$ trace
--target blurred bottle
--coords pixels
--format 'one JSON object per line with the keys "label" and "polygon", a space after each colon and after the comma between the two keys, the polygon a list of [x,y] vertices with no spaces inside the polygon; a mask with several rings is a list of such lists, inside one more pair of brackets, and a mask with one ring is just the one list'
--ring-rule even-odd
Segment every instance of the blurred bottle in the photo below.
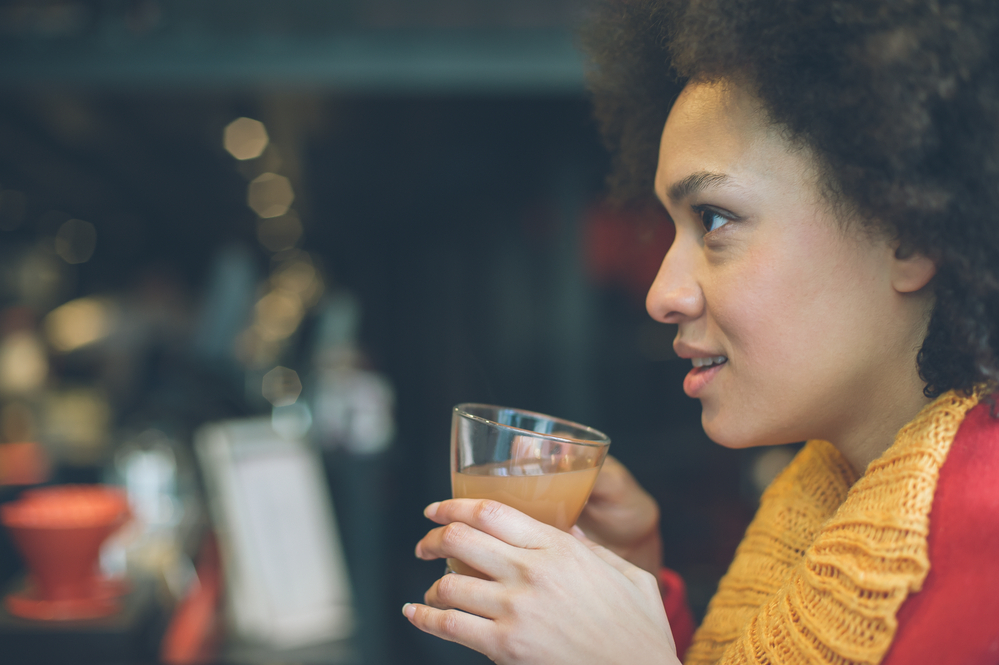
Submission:
{"label": "blurred bottle", "polygon": [[133,515],[133,522],[107,545],[102,553],[102,566],[107,574],[121,575],[128,571],[151,576],[159,582],[168,602],[172,602],[183,596],[195,576],[189,551],[195,532],[201,527],[199,498],[195,489],[192,464],[179,442],[158,428],[148,427],[127,436],[115,452],[109,479],[125,488]]}
{"label": "blurred bottle", "polygon": [[332,495],[341,527],[358,615],[357,641],[364,663],[389,662],[389,644],[385,637],[397,611],[392,606],[389,591],[394,583],[388,563],[388,511],[392,487],[390,453],[396,431],[394,416],[394,390],[386,377],[369,367],[357,343],[361,313],[359,304],[350,293],[340,293],[326,297],[319,307],[313,352],[313,372],[307,386],[313,413],[312,440],[322,452]]}
{"label": "blurred bottle", "polygon": [[343,446],[349,452],[361,454],[379,453],[387,449],[395,437],[394,406],[394,391],[388,379],[379,373],[366,367],[366,360],[356,341],[361,309],[352,295],[341,293],[321,304],[314,348],[314,380],[312,388],[313,438],[320,447],[332,450]]}

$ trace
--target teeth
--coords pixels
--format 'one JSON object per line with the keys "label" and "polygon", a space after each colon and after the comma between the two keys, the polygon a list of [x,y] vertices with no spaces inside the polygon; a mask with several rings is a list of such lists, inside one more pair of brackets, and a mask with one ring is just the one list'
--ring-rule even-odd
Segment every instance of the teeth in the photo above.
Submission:
{"label": "teeth", "polygon": [[708,357],[692,358],[693,366],[698,368],[721,364],[727,361],[726,356],[717,356],[713,357]]}

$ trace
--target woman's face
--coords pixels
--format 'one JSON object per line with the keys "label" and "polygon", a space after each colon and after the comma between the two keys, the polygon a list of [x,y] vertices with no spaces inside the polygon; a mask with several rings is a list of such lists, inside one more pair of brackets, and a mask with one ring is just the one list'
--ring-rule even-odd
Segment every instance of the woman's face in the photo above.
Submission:
{"label": "woman's face", "polygon": [[676,224],[676,237],[646,298],[648,311],[656,320],[679,325],[674,347],[679,356],[691,359],[693,367],[684,382],[685,393],[701,401],[703,428],[712,439],[731,448],[824,438],[833,441],[853,434],[886,406],[884,395],[915,374],[915,357],[925,331],[926,299],[917,304],[894,288],[894,244],[842,222],[821,194],[811,153],[792,145],[768,123],[753,99],[734,86],[689,84],[671,111],[662,136],[655,191]]}

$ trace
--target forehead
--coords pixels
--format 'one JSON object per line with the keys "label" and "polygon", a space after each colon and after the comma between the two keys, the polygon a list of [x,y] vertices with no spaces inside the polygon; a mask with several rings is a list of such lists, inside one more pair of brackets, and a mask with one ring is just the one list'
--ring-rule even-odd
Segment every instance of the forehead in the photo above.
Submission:
{"label": "forehead", "polygon": [[695,172],[729,175],[731,183],[750,186],[762,181],[782,180],[803,183],[803,178],[812,172],[812,162],[804,150],[795,150],[772,124],[756,99],[736,86],[724,83],[692,83],[685,87],[672,108],[662,134],[659,160],[655,183],[656,192],[664,201],[671,186]]}

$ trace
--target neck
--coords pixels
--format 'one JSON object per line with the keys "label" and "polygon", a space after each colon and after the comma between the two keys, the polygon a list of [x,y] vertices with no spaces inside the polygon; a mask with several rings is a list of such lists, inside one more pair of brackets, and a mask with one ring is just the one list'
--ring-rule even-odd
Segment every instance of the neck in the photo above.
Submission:
{"label": "neck", "polygon": [[896,384],[894,389],[884,390],[867,402],[866,417],[853,422],[852,426],[831,437],[830,441],[849,462],[858,475],[863,475],[869,464],[883,454],[894,442],[898,431],[915,417],[921,409],[931,402],[922,392],[924,386],[915,371],[904,387]]}

